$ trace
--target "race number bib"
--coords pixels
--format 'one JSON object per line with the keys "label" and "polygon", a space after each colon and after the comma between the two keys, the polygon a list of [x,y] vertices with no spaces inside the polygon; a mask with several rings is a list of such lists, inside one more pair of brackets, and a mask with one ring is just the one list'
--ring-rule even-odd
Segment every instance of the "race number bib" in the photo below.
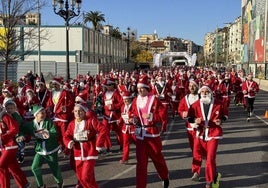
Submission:
{"label": "race number bib", "polygon": [[110,100],[105,100],[105,105],[112,105],[112,99],[108,99]]}
{"label": "race number bib", "polygon": [[125,123],[128,124],[129,122],[129,118],[128,114],[122,114],[122,117]]}
{"label": "race number bib", "polygon": [[87,131],[80,131],[82,132],[74,133],[74,139],[79,142],[87,141],[88,140]]}

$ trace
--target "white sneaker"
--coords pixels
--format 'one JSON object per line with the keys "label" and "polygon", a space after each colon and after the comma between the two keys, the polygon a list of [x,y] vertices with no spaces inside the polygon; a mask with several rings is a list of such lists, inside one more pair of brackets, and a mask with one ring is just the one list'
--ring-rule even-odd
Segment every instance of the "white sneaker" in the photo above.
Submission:
{"label": "white sneaker", "polygon": [[254,112],[250,112],[250,117],[252,117],[253,113]]}
{"label": "white sneaker", "polygon": [[200,177],[198,173],[196,171],[191,178],[192,181],[199,181],[200,179]]}

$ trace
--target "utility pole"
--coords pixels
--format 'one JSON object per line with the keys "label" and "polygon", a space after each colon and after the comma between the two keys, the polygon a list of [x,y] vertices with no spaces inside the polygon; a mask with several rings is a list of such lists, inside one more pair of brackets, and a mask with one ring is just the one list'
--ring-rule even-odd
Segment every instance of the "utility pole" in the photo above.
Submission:
{"label": "utility pole", "polygon": [[40,0],[38,0],[38,19],[39,17],[38,22],[38,75],[41,76],[41,43],[40,39],[41,41],[40,36],[40,23],[41,25],[40,20],[40,16],[41,18],[40,13]]}
{"label": "utility pole", "polygon": [[217,66],[218,56],[218,27],[216,28],[215,41],[215,66]]}

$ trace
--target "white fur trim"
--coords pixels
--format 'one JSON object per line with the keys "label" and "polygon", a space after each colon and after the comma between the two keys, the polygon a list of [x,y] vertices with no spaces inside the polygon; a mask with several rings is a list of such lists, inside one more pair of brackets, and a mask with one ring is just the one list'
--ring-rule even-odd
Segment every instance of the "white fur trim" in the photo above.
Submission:
{"label": "white fur trim", "polygon": [[149,85],[141,83],[138,83],[137,86],[139,88],[146,87],[144,88],[149,88]]}
{"label": "white fur trim", "polygon": [[80,97],[81,96],[76,96],[75,101],[79,101],[80,102],[85,103],[87,102]]}

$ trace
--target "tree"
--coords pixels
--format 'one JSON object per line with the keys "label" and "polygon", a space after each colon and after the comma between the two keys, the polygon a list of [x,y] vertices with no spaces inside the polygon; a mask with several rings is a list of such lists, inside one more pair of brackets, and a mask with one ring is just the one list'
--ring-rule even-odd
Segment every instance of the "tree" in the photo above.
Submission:
{"label": "tree", "polygon": [[87,12],[85,15],[84,19],[84,23],[91,22],[93,26],[93,29],[99,31],[100,31],[101,26],[102,28],[101,22],[105,22],[105,15],[99,11],[89,11],[91,12]]}
{"label": "tree", "polygon": [[[24,20],[25,16],[32,11],[44,5],[46,1],[38,2],[30,0],[1,0],[0,3],[1,10],[0,11],[0,19],[2,22],[2,26],[0,26],[0,60],[5,62],[4,79],[7,79],[7,75],[8,65],[13,62],[24,59],[24,56],[29,55],[33,50],[37,48],[38,44],[38,36],[37,27],[26,27]],[[21,50],[21,46],[24,50]]]}
{"label": "tree", "polygon": [[110,31],[110,36],[118,39],[122,39],[122,34],[119,29],[118,27],[114,28]]}
{"label": "tree", "polygon": [[141,62],[143,63],[147,62],[146,63],[151,62],[153,61],[153,57],[151,53],[145,50],[142,50],[138,55],[137,53],[136,60],[137,62]]}

